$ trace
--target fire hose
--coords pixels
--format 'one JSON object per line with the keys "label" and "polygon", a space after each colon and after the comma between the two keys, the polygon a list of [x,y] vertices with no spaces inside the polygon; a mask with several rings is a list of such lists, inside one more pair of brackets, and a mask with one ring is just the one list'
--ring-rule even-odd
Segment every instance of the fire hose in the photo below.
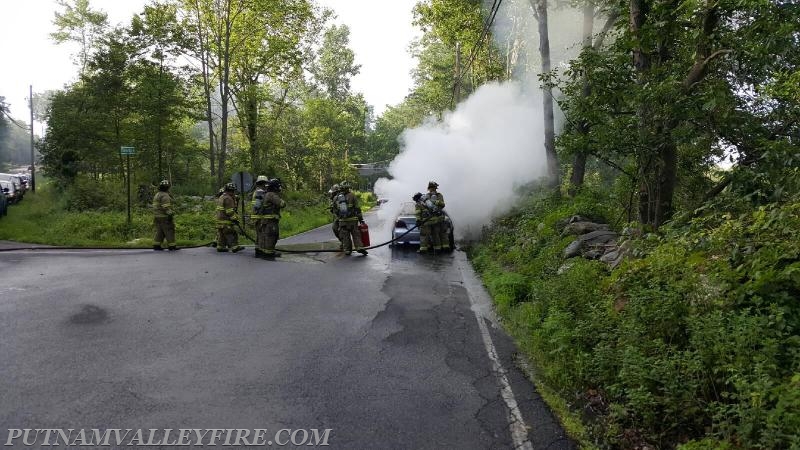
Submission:
{"label": "fire hose", "polygon": [[[145,250],[145,248],[121,247],[108,246],[88,247],[67,246],[65,247],[51,247],[43,246],[41,247],[22,247],[6,248],[0,249],[0,252],[24,251],[45,250]],[[409,233],[418,227],[427,220],[422,220],[399,236],[383,243],[363,248],[363,250],[367,250],[379,248],[390,244],[401,239]],[[313,250],[294,250],[279,248],[275,248],[276,251],[288,253],[317,253],[340,252],[340,250],[325,249]],[[209,242],[207,243],[181,247],[178,249],[188,249],[208,247],[213,247],[216,242]],[[239,230],[243,236],[255,244],[257,242],[237,223]]]}
{"label": "fire hose", "polygon": [[[399,236],[385,242],[371,246],[362,248],[362,250],[369,250],[379,248],[387,245],[399,240],[415,229],[416,229],[427,220],[422,220]],[[341,251],[337,249],[302,250],[293,250],[275,247],[275,250],[279,252],[290,253],[337,253]],[[241,226],[238,222],[237,226],[243,236],[255,244],[256,242]]]}

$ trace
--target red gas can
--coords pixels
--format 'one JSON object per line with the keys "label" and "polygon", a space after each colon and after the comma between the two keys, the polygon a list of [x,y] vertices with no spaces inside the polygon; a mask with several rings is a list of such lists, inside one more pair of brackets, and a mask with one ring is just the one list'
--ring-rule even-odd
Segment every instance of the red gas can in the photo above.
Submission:
{"label": "red gas can", "polygon": [[364,247],[368,247],[371,245],[370,243],[369,228],[367,224],[366,223],[362,223],[358,225],[358,229],[360,233],[361,240]]}

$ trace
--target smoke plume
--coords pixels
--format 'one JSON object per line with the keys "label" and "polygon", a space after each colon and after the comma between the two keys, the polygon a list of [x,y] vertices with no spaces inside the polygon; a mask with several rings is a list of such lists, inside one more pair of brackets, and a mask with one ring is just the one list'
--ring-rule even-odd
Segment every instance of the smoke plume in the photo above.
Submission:
{"label": "smoke plume", "polygon": [[515,201],[514,188],[546,175],[546,161],[543,147],[540,143],[542,137],[541,102],[524,93],[517,82],[508,82],[503,84],[493,83],[484,85],[439,122],[431,121],[416,128],[407,130],[401,135],[402,152],[393,160],[388,169],[393,179],[380,179],[374,188],[378,195],[390,199],[389,204],[399,208],[400,203],[410,201],[415,192],[426,192],[427,183],[432,180],[437,182],[446,202],[446,209],[453,219],[458,234],[486,223],[492,218],[507,211]]}
{"label": "smoke plume", "polygon": [[[547,167],[544,146],[541,92],[537,78],[538,55],[531,49],[539,49],[534,18],[518,21],[521,5],[529,3],[510,0],[501,10],[494,28],[496,45],[509,55],[509,71],[517,80],[483,85],[439,120],[431,119],[419,127],[404,131],[400,138],[401,152],[391,163],[388,169],[391,179],[379,179],[375,186],[376,195],[390,199],[381,215],[388,219],[387,228],[393,224],[391,220],[404,202],[410,202],[414,192],[425,192],[428,181],[436,181],[446,203],[446,210],[452,218],[457,236],[462,238],[478,231],[493,218],[509,211],[517,200],[516,188],[547,176]],[[553,67],[577,53],[577,44],[580,40],[580,15],[572,11],[554,14],[550,30],[557,30],[558,38],[551,39],[559,43],[553,50]]]}

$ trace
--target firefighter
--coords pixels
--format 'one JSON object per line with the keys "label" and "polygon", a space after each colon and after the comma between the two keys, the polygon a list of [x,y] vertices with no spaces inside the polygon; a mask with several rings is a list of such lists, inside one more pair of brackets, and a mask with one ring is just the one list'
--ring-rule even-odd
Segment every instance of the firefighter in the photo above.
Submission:
{"label": "firefighter", "polygon": [[420,228],[420,249],[417,251],[421,253],[426,252],[431,248],[435,251],[449,250],[449,241],[445,225],[443,208],[445,207],[443,196],[437,192],[438,184],[434,181],[428,182],[428,192],[425,194],[418,193],[413,196],[415,203],[417,220],[421,223]]}
{"label": "firefighter", "polygon": [[436,211],[434,215],[438,220],[434,222],[434,228],[438,222],[439,240],[441,243],[441,249],[445,251],[450,251],[449,226],[444,213],[445,204],[443,196],[438,190],[438,184],[434,181],[430,181],[428,185],[428,196],[436,207]]}
{"label": "firefighter", "polygon": [[279,237],[279,226],[280,210],[285,207],[285,202],[280,198],[281,182],[277,179],[269,179],[265,176],[258,176],[256,183],[256,190],[253,196],[253,216],[257,233],[255,257],[263,259],[271,259],[281,255],[274,250]]}
{"label": "firefighter", "polygon": [[358,226],[359,223],[364,223],[363,217],[357,197],[350,190],[350,183],[346,181],[339,184],[340,190],[334,199],[334,205],[337,217],[339,221],[339,237],[342,242],[344,251],[346,255],[351,255],[353,249],[363,255],[369,254],[363,247]]}
{"label": "firefighter", "polygon": [[153,250],[160,251],[164,249],[162,245],[163,241],[166,240],[169,251],[177,250],[175,239],[174,212],[172,208],[172,203],[173,199],[169,191],[171,186],[169,180],[162,180],[158,186],[158,190],[153,199],[152,205],[154,216],[154,223],[155,233],[153,246]]}
{"label": "firefighter", "polygon": [[236,185],[232,183],[227,183],[223,189],[223,194],[217,199],[216,216],[217,242],[217,252],[228,252],[229,250],[235,253],[244,249],[238,242],[238,233],[235,227],[239,226],[239,218],[237,212],[237,202],[235,197]]}
{"label": "firefighter", "polygon": [[339,246],[339,250],[342,251],[343,249],[343,243],[339,231],[340,222],[337,213],[337,209],[336,205],[335,200],[340,191],[340,187],[339,184],[334,184],[328,192],[330,200],[330,204],[329,209],[333,215],[332,230],[337,239],[340,243]]}
{"label": "firefighter", "polygon": [[428,251],[430,247],[429,244],[430,230],[427,222],[432,217],[429,211],[425,206],[422,200],[424,194],[417,192],[412,197],[412,199],[415,203],[415,214],[420,236],[420,245],[417,251],[419,253],[424,253]]}

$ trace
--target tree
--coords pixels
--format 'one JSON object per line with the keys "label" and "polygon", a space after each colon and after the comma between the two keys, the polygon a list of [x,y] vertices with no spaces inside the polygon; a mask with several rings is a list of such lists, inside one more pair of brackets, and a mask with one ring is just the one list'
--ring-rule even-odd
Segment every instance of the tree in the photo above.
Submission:
{"label": "tree", "polygon": [[292,81],[302,78],[302,65],[304,57],[301,45],[311,31],[316,30],[319,24],[311,4],[306,0],[291,0],[278,4],[267,2],[262,8],[247,11],[245,16],[252,25],[244,25],[244,29],[257,28],[262,34],[251,35],[233,60],[232,67],[234,75],[232,80],[233,102],[240,125],[248,141],[251,168],[257,172],[265,169],[268,156],[268,136],[261,137],[260,130],[268,134],[274,132],[274,122],[285,110],[285,100]]}
{"label": "tree", "polygon": [[11,117],[9,106],[4,97],[0,95],[0,167],[6,163],[24,164],[29,162],[30,153],[29,130],[26,125],[18,122]]}
{"label": "tree", "polygon": [[[544,82],[542,87],[543,95],[542,95],[544,131],[544,143],[547,160],[548,172],[551,182],[555,186],[559,186],[559,165],[555,147],[555,131],[553,107],[553,97],[552,88],[549,83]],[[529,0],[533,9],[538,22],[539,44],[539,48],[541,60],[541,75],[545,77],[549,76],[551,70],[548,15],[547,0]]]}
{"label": "tree", "polygon": [[[241,1],[237,0],[183,0],[182,5],[196,37],[194,54],[199,56],[203,68],[202,77],[206,98],[210,139],[218,138],[216,149],[216,174],[218,182],[222,182],[225,174],[229,140],[229,119],[233,109],[238,110],[237,117],[250,146],[250,158],[253,165],[258,165],[262,155],[259,148],[258,127],[264,92],[260,86],[266,79],[284,76],[295,76],[301,72],[296,68],[302,56],[298,46],[314,16],[314,10],[307,0],[294,0],[278,3],[268,0]],[[218,133],[212,118],[212,102],[215,98],[219,102]]]}
{"label": "tree", "polygon": [[430,0],[419,2],[414,9],[415,24],[421,27],[424,35],[430,33],[433,38],[427,41],[441,43],[451,55],[445,59],[450,61],[450,78],[451,100],[455,70],[454,64],[457,45],[463,54],[471,56],[469,63],[469,73],[462,74],[462,90],[467,94],[486,81],[503,79],[506,74],[504,58],[492,43],[491,29],[484,33],[485,26],[491,19],[490,11],[485,9],[482,0]]}
{"label": "tree", "polygon": [[[582,51],[585,57],[591,58],[593,53],[600,50],[609,31],[614,25],[619,16],[619,12],[615,9],[610,12],[603,27],[593,42],[594,19],[597,12],[594,4],[590,2],[584,5],[583,16]],[[591,151],[587,140],[583,139],[583,147],[574,149],[574,153],[570,183],[570,194],[574,194],[577,188],[583,185],[586,170],[587,158]],[[576,96],[576,101],[585,102],[590,98],[591,86],[588,73],[579,69],[582,86],[580,94]],[[589,133],[590,121],[582,119],[576,126],[577,133],[584,137]],[[592,108],[589,103],[582,106]]]}
{"label": "tree", "polygon": [[137,110],[145,116],[145,131],[153,131],[154,139],[148,141],[154,142],[156,157],[156,170],[155,178],[159,180],[164,178],[163,158],[164,154],[164,127],[173,124],[180,112],[187,104],[187,93],[181,80],[170,71],[180,53],[188,44],[184,28],[177,23],[177,9],[175,5],[167,4],[155,4],[150,6],[145,6],[143,13],[133,17],[129,33],[138,58],[134,82],[141,94],[137,96]]}
{"label": "tree", "polygon": [[316,81],[331,98],[342,100],[350,94],[350,80],[360,72],[360,65],[356,64],[354,52],[349,47],[349,28],[345,25],[334,25],[325,31],[322,46],[319,53],[318,63],[314,65],[312,72]]}
{"label": "tree", "polygon": [[56,12],[53,23],[58,29],[49,36],[57,43],[76,42],[80,47],[77,62],[80,68],[80,75],[86,71],[89,60],[97,49],[98,41],[108,26],[106,13],[91,9],[89,0],[57,0],[58,5],[63,8],[63,12]]}

